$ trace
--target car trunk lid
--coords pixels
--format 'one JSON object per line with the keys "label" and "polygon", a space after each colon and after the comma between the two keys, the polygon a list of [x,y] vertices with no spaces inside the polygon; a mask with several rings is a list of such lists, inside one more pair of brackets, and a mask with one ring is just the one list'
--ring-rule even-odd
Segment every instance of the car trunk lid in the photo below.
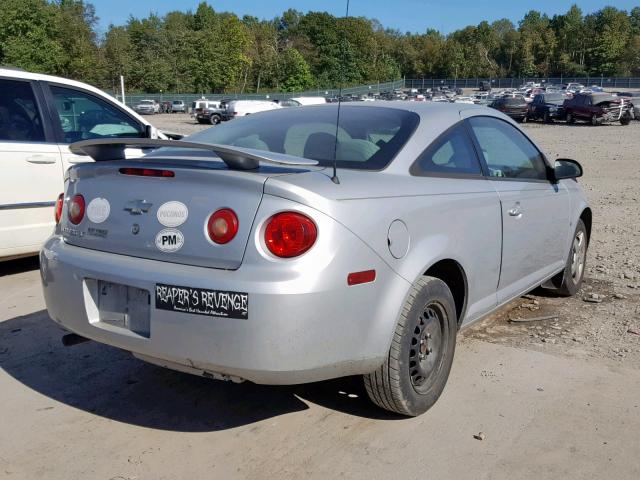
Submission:
{"label": "car trunk lid", "polygon": [[[66,242],[73,245],[106,252],[183,264],[204,266],[225,269],[237,269],[241,264],[253,221],[263,194],[263,185],[269,175],[287,173],[291,169],[274,167],[248,172],[227,169],[223,162],[160,162],[151,160],[145,162],[115,161],[80,164],[72,169],[66,192],[67,205],[74,195],[83,195],[86,205],[84,217],[77,226],[71,223],[65,206],[61,221],[62,233]],[[217,245],[208,238],[206,225],[210,215],[222,208],[231,208],[238,217],[238,233],[229,243]],[[170,172],[173,176],[142,176],[145,171]]]}

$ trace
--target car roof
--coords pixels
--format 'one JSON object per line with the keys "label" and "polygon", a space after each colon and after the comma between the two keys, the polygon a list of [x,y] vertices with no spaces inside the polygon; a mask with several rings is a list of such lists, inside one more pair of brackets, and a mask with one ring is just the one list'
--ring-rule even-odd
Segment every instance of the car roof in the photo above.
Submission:
{"label": "car roof", "polygon": [[109,101],[119,103],[119,107],[124,109],[132,116],[145,125],[150,125],[148,121],[143,118],[130,108],[122,104],[115,98],[101,90],[88,84],[66,78],[38,73],[29,72],[22,70],[11,68],[0,67],[0,77],[12,79],[41,81],[66,85],[79,88],[94,93],[99,96],[108,99]]}

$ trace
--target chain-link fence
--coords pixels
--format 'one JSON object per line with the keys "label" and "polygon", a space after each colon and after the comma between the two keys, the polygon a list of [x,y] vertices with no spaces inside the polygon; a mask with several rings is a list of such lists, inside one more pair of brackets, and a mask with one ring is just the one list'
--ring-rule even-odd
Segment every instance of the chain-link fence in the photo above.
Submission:
{"label": "chain-link fence", "polygon": [[491,82],[492,88],[516,88],[528,82],[547,84],[556,84],[579,83],[586,86],[599,86],[609,89],[621,88],[630,89],[635,88],[640,89],[640,77],[612,77],[600,76],[588,77],[528,77],[506,78],[440,78],[436,79],[432,78],[417,78],[405,80],[405,88],[431,88],[441,86],[447,86],[457,88],[478,88],[481,82]]}
{"label": "chain-link fence", "polygon": [[[223,94],[203,93],[148,93],[144,94],[134,93],[130,94],[125,91],[125,101],[128,106],[132,107],[137,104],[142,100],[154,100],[158,102],[169,101],[184,101],[188,108],[192,102],[199,99],[218,100],[236,100],[240,99],[247,100],[285,100],[293,97],[306,96],[322,96],[328,98],[337,97],[340,93],[340,89],[316,89],[299,92],[279,92],[275,93],[271,92],[259,93],[227,93]],[[396,89],[404,88],[404,79],[387,82],[378,82],[364,85],[342,88],[341,95],[365,95],[386,92]],[[122,98],[117,92],[108,92],[118,99]]]}
{"label": "chain-link fence", "polygon": [[[379,82],[342,88],[341,95],[364,95],[388,92],[398,89],[422,89],[446,86],[457,88],[478,88],[481,82],[490,82],[493,88],[516,88],[528,82],[533,82],[543,84],[556,84],[579,83],[589,87],[595,85],[610,89],[640,89],[640,77],[611,77],[599,76],[597,77],[527,77],[509,78],[425,78],[403,79],[385,82]],[[188,108],[193,101],[201,99],[216,100],[235,100],[239,99],[252,100],[283,100],[300,96],[322,96],[328,98],[337,97],[340,93],[340,89],[317,89],[298,92],[229,93],[222,94],[206,93],[166,93],[126,94],[125,98],[127,106],[134,106],[142,100],[154,100],[158,102],[169,101],[184,101]],[[111,94],[120,100],[120,95],[116,92]]]}

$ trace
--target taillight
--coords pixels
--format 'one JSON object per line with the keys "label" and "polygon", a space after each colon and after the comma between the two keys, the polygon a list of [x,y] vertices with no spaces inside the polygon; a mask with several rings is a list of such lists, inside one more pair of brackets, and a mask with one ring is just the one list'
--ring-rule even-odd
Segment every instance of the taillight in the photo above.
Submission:
{"label": "taillight", "polygon": [[54,213],[56,225],[60,220],[62,215],[62,211],[64,200],[64,193],[61,193],[58,197],[56,201],[55,208],[55,213]]}
{"label": "taillight", "polygon": [[169,170],[165,170],[142,168],[136,168],[127,167],[123,168],[119,168],[119,172],[124,175],[142,176],[151,177],[157,177],[170,178],[175,176],[174,172]]}
{"label": "taillight", "polygon": [[85,212],[85,201],[82,195],[76,194],[71,200],[68,204],[68,216],[70,221],[75,225],[79,224],[82,220],[84,216]]}
{"label": "taillight", "polygon": [[317,228],[314,222],[309,218],[303,214],[292,212],[283,212],[275,215],[268,221],[265,231],[265,243],[271,253],[282,258],[289,258],[298,256],[309,250],[315,243],[317,236]]}
{"label": "taillight", "polygon": [[238,231],[239,224],[237,216],[233,210],[226,208],[217,211],[210,216],[207,222],[207,232],[210,239],[217,244],[225,244],[229,242],[234,238]]}

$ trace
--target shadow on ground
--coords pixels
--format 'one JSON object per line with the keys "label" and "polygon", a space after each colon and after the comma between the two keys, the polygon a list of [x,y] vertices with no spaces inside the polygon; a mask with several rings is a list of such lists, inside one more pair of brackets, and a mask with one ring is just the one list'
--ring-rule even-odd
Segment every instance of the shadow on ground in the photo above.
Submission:
{"label": "shadow on ground", "polygon": [[282,387],[256,385],[248,382],[237,384],[211,380],[150,365],[136,359],[126,352],[93,342],[89,342],[71,347],[63,347],[60,340],[65,332],[42,311],[0,322],[0,368],[27,387],[53,400],[49,406],[55,408],[55,401],[107,418],[125,423],[163,430],[193,432],[223,430],[249,424],[288,413],[306,410],[309,402],[349,414],[368,418],[389,419],[399,418],[376,408],[368,399],[360,377],[351,377],[312,384]]}
{"label": "shadow on ground", "polygon": [[0,277],[22,273],[39,269],[39,260],[38,256],[31,256],[18,259],[7,261],[0,262]]}

